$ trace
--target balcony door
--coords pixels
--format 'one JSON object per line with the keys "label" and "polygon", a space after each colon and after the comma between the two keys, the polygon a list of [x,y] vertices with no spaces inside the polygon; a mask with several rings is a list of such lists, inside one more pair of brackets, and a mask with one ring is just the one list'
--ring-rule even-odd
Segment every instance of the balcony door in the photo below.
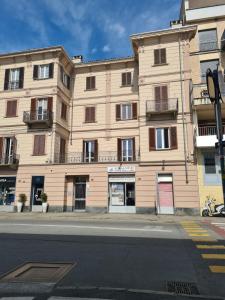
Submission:
{"label": "balcony door", "polygon": [[167,111],[168,109],[168,89],[166,85],[161,85],[163,86],[156,86],[155,89],[155,110],[156,112]]}
{"label": "balcony door", "polygon": [[44,98],[42,99],[37,99],[37,105],[36,109],[37,113],[37,120],[46,120],[47,116],[48,100]]}
{"label": "balcony door", "polygon": [[2,159],[2,163],[5,164],[12,164],[16,146],[16,139],[13,137],[7,137],[3,139],[3,146]]}
{"label": "balcony door", "polygon": [[88,178],[85,176],[76,176],[74,182],[74,209],[80,211],[85,210],[86,206],[86,183]]}

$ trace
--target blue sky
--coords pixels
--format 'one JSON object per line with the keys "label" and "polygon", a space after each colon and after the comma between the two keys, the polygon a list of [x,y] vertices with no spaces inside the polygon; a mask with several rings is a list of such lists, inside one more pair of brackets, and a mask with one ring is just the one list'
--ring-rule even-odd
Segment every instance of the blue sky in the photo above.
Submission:
{"label": "blue sky", "polygon": [[82,54],[85,60],[90,60],[125,56],[132,55],[129,38],[130,34],[148,31],[165,28],[169,27],[169,21],[178,18],[180,5],[181,0],[0,0],[0,53],[59,45],[63,45],[70,56]]}

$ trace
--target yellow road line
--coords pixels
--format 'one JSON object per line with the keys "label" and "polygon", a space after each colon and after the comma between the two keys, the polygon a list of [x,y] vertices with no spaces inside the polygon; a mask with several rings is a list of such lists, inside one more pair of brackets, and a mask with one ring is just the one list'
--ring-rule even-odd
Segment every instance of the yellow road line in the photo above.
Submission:
{"label": "yellow road line", "polygon": [[192,238],[192,241],[195,242],[217,242],[217,240],[210,237],[208,238]]}
{"label": "yellow road line", "polygon": [[201,254],[202,258],[207,259],[225,259],[225,254]]}
{"label": "yellow road line", "polygon": [[201,233],[204,232],[202,233],[206,233],[209,231],[201,229],[195,229],[197,230],[189,229],[191,230],[186,230],[186,232],[191,233],[199,233],[197,232]]}
{"label": "yellow road line", "polygon": [[211,271],[211,272],[216,273],[225,273],[225,266],[221,266],[213,265],[211,266],[209,266],[209,267]]}
{"label": "yellow road line", "polygon": [[209,237],[209,234],[201,233],[190,233],[189,236],[198,237]]}
{"label": "yellow road line", "polygon": [[195,246],[199,249],[225,249],[225,246],[223,245],[197,245]]}

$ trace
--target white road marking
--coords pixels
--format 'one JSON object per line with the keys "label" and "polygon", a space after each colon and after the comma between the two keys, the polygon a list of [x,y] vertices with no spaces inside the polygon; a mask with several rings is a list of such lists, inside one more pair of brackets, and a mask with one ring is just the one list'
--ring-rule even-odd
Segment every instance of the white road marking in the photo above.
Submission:
{"label": "white road marking", "polygon": [[210,224],[216,225],[225,226],[225,223],[212,223]]}
{"label": "white road marking", "polygon": [[125,228],[118,227],[92,226],[74,225],[70,225],[52,224],[39,224],[21,223],[0,223],[1,226],[17,226],[36,227],[51,227],[68,228],[87,229],[92,229],[111,230],[130,231],[135,231],[154,232],[172,232],[172,230],[164,229],[158,229],[154,228],[150,229],[144,228]]}

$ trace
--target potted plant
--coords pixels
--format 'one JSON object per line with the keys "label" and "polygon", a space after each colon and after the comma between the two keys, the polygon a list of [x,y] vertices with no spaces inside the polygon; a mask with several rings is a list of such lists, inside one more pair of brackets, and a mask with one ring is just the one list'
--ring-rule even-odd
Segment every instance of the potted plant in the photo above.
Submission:
{"label": "potted plant", "polygon": [[46,193],[41,193],[42,208],[42,210],[45,214],[47,211],[48,206],[47,199],[48,197]]}
{"label": "potted plant", "polygon": [[27,201],[27,197],[26,194],[22,194],[24,193],[20,194],[19,193],[19,198],[17,202],[17,210],[20,214],[22,212],[23,206],[24,206],[26,201]]}

